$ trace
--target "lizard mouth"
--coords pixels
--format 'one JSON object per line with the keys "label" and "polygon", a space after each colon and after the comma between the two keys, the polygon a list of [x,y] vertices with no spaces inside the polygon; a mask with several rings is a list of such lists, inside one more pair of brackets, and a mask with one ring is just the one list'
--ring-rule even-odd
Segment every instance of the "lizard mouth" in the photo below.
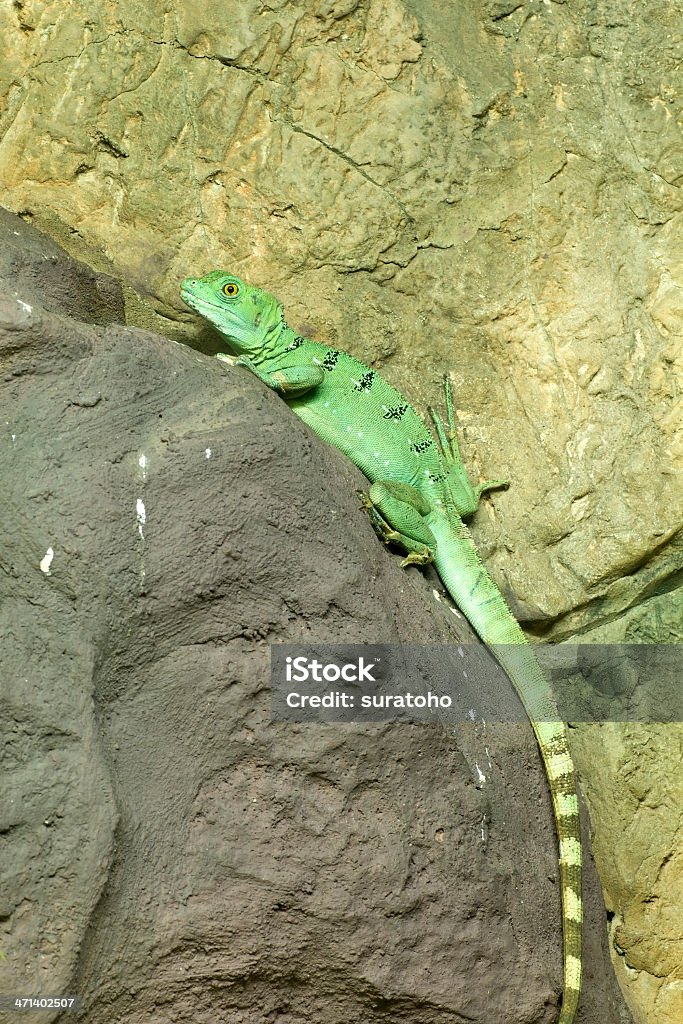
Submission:
{"label": "lizard mouth", "polygon": [[219,305],[202,298],[202,300],[193,294],[187,289],[181,287],[180,294],[182,301],[191,308],[199,310],[201,308],[207,308],[220,309]]}
{"label": "lizard mouth", "polygon": [[206,311],[213,310],[220,312],[221,316],[230,319],[237,319],[232,317],[230,309],[223,305],[195,295],[188,290],[181,287],[180,292],[181,300],[191,308],[204,315],[210,316]]}
{"label": "lizard mouth", "polygon": [[202,316],[227,339],[238,342],[247,329],[243,320],[238,316],[226,305],[195,294],[181,286],[180,291],[180,296],[183,302]]}

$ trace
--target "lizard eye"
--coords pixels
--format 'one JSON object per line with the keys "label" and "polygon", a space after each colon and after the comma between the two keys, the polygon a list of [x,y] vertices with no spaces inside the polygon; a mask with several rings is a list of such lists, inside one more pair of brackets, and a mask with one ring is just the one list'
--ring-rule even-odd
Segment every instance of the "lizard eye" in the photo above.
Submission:
{"label": "lizard eye", "polygon": [[236,283],[230,282],[224,285],[222,289],[223,293],[228,296],[232,297],[236,296],[239,292],[239,287]]}

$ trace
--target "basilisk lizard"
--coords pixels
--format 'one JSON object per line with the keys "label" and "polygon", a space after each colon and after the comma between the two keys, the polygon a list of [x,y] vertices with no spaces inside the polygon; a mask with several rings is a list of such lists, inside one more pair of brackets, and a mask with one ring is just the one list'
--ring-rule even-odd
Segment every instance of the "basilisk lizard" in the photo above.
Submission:
{"label": "basilisk lizard", "polygon": [[463,466],[456,437],[456,420],[449,380],[445,380],[447,426],[431,408],[436,438],[402,395],[372,369],[347,354],[296,334],[286,323],[282,304],[273,296],[224,271],[214,271],[203,277],[183,280],[180,297],[210,323],[227,342],[231,352],[218,354],[223,361],[245,367],[282,398],[318,435],[348,456],[372,483],[362,500],[380,537],[405,551],[404,565],[433,563],[451,596],[510,677],[531,722],[543,760],[551,793],[558,839],[564,938],[564,989],[559,1024],[572,1024],[577,1007],[581,982],[582,899],[581,892],[581,843],[574,767],[569,750],[566,724],[561,721],[550,687],[525,636],[477,554],[463,520],[474,514],[482,493],[507,484],[496,479],[474,487]]}

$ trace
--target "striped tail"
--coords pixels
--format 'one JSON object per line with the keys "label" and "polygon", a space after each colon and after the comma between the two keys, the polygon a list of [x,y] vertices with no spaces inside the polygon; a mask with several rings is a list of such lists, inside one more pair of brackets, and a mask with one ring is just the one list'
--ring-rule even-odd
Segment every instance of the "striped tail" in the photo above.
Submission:
{"label": "striped tail", "polygon": [[582,849],[575,772],[569,749],[566,725],[561,721],[554,698],[531,647],[501,594],[481,562],[467,530],[453,515],[454,526],[444,519],[428,522],[437,540],[435,563],[439,575],[453,598],[485,644],[490,648],[510,678],[531,722],[545,767],[551,793],[558,840],[563,922],[563,1002],[558,1024],[572,1024],[579,1001],[582,967]]}

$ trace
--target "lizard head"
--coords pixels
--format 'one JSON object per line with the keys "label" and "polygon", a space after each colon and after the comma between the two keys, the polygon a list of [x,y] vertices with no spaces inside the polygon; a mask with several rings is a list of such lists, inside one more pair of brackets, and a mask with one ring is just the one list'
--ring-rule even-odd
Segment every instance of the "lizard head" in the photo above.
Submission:
{"label": "lizard head", "polygon": [[271,340],[275,340],[285,325],[282,306],[275,297],[264,291],[248,284],[239,278],[225,271],[215,270],[200,278],[187,278],[181,283],[180,294],[183,301],[213,325],[224,338],[229,341],[232,349],[240,354],[253,355],[268,347]]}

